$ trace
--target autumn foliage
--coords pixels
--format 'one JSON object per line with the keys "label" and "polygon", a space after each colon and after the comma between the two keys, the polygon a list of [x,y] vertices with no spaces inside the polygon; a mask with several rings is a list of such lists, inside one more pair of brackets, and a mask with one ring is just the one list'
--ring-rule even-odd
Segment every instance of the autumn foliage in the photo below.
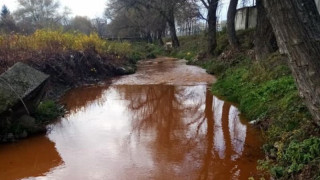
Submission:
{"label": "autumn foliage", "polygon": [[89,48],[94,48],[97,52],[102,54],[109,53],[122,55],[126,55],[131,53],[130,51],[131,47],[130,43],[122,43],[108,42],[102,39],[95,33],[87,35],[80,33],[65,33],[61,31],[43,30],[38,30],[33,34],[28,36],[17,34],[0,36],[0,45],[1,49],[10,51],[13,50],[17,51],[21,50],[36,51],[43,51],[60,52],[70,50],[74,50],[81,51],[85,50]]}
{"label": "autumn foliage", "polygon": [[[127,42],[112,42],[102,39],[95,33],[88,35],[80,33],[73,33],[60,31],[46,30],[37,30],[34,34],[30,35],[12,34],[0,35],[0,72],[6,69],[16,62],[21,61],[33,59],[39,57],[39,53],[42,57],[51,56],[54,54],[60,54],[65,53],[71,51],[78,51],[82,52],[88,50],[93,51],[100,55],[113,55],[115,59],[119,59],[124,58],[129,56],[133,53],[132,50],[131,44]],[[39,61],[42,59],[36,59]]]}

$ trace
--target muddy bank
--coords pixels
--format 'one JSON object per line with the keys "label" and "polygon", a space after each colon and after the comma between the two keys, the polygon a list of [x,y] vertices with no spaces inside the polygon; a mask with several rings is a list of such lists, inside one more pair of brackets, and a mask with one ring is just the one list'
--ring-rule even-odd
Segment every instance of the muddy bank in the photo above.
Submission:
{"label": "muddy bank", "polygon": [[31,59],[27,59],[25,62],[36,69],[50,75],[50,86],[47,94],[47,98],[52,99],[56,99],[63,95],[66,90],[83,85],[96,83],[102,80],[106,80],[111,77],[135,73],[135,63],[129,59],[115,55],[100,55],[93,50],[88,50],[83,52],[77,51],[70,51],[66,53],[60,54],[45,55],[43,58],[43,54],[39,54]]}
{"label": "muddy bank", "polygon": [[[63,53],[56,53],[51,54],[39,52],[26,57],[22,62],[50,76],[48,85],[46,89],[47,92],[44,98],[45,100],[56,101],[68,90],[80,86],[97,83],[101,81],[106,81],[111,77],[134,73],[135,71],[135,62],[129,59],[115,55],[100,55],[93,50],[88,50],[83,52],[77,51],[71,51]],[[21,116],[7,123],[0,130],[0,142],[12,142],[18,139],[25,138],[30,135],[39,133],[46,132],[46,125],[50,123],[55,116],[64,114],[61,106],[57,106],[55,103],[43,104],[42,110],[45,113],[39,112],[34,113],[27,117]],[[0,74],[16,63],[15,61],[2,59],[0,65]]]}
{"label": "muddy bank", "polygon": [[[58,99],[68,89],[86,84],[92,84],[108,78],[120,75],[131,74],[135,72],[135,61],[129,59],[124,57],[113,54],[99,55],[93,48],[92,50],[80,51],[70,51],[61,53],[33,52],[18,53],[13,56],[6,56],[2,54],[0,56],[0,75],[17,62],[22,62],[46,74],[50,75],[50,86],[47,94],[47,98],[52,99]],[[25,56],[25,58],[19,57],[21,56]]]}

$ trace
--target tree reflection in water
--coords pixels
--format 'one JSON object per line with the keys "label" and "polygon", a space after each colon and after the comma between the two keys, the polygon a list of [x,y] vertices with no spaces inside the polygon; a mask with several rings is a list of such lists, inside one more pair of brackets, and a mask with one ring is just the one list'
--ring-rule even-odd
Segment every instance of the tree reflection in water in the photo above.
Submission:
{"label": "tree reflection in water", "polygon": [[[241,121],[236,107],[211,95],[205,84],[213,82],[215,78],[199,68],[185,65],[184,61],[162,58],[157,60],[142,61],[136,74],[117,79],[109,86],[93,86],[80,88],[70,91],[63,99],[70,111],[66,116],[56,123],[49,126],[51,130],[47,136],[54,144],[47,146],[43,141],[38,147],[47,147],[62,158],[53,164],[48,161],[49,167],[56,166],[42,176],[32,178],[39,175],[34,173],[30,179],[127,179],[176,179],[197,179],[201,180],[210,179],[226,180],[231,179],[246,179],[258,173],[255,169],[257,164],[256,160],[262,158],[260,134],[252,128]],[[5,167],[12,167],[13,171],[20,172],[21,170],[12,166],[5,165]],[[174,86],[164,84],[174,84]]]}
{"label": "tree reflection in water", "polygon": [[250,169],[255,168],[256,163],[241,158],[244,151],[251,153],[255,153],[249,148],[245,149],[247,126],[241,123],[238,110],[232,105],[212,96],[206,85],[189,86],[152,85],[142,86],[118,86],[121,96],[129,102],[128,106],[128,110],[132,116],[132,136],[136,137],[138,141],[148,136],[150,140],[148,146],[152,152],[153,156],[153,160],[157,166],[155,174],[156,179],[167,177],[164,172],[180,178],[182,177],[194,179],[246,179],[252,175]]}
{"label": "tree reflection in water", "polygon": [[104,85],[98,86],[100,85],[96,85],[94,86],[88,86],[80,87],[68,92],[62,98],[61,103],[66,104],[66,108],[72,113],[76,113],[80,111],[85,109],[90,104],[96,104],[96,103],[100,104],[100,105],[106,101],[103,97],[103,93],[106,89],[108,85]]}

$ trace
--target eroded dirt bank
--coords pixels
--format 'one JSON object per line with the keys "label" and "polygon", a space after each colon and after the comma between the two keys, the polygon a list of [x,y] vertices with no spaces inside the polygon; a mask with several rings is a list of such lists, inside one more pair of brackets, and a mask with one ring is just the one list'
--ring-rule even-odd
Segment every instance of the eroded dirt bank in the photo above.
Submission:
{"label": "eroded dirt bank", "polygon": [[[94,50],[88,50],[86,51],[72,51],[56,53],[44,53],[40,52],[26,53],[26,58],[20,58],[20,62],[27,64],[44,73],[50,75],[49,82],[46,86],[46,93],[45,100],[51,100],[55,101],[69,89],[88,84],[95,84],[102,81],[108,81],[111,77],[134,73],[135,71],[135,62],[123,57],[115,55],[100,55]],[[25,138],[32,134],[41,133],[46,131],[45,126],[53,119],[45,115],[55,116],[51,114],[62,114],[60,108],[53,110],[48,106],[41,109],[45,114],[41,117],[35,112],[28,113],[28,117],[22,116],[24,120],[20,122],[21,117],[14,119],[0,116],[0,143],[12,142],[18,139]],[[5,59],[0,59],[0,73],[5,71],[14,64],[13,57]]]}

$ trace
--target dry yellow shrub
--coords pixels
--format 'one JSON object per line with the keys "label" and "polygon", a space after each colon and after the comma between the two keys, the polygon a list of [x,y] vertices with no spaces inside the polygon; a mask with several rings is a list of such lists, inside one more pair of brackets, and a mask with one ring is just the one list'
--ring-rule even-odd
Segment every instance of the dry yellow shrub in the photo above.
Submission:
{"label": "dry yellow shrub", "polygon": [[117,42],[110,42],[102,39],[95,33],[88,35],[83,34],[79,33],[66,33],[61,31],[45,30],[37,30],[34,34],[27,36],[18,34],[10,35],[4,35],[0,36],[0,47],[7,50],[23,50],[40,51],[61,52],[69,50],[83,51],[87,49],[95,49],[98,53],[103,54],[114,54],[124,56],[129,56],[132,52],[132,48],[130,43],[125,42],[121,43]]}

